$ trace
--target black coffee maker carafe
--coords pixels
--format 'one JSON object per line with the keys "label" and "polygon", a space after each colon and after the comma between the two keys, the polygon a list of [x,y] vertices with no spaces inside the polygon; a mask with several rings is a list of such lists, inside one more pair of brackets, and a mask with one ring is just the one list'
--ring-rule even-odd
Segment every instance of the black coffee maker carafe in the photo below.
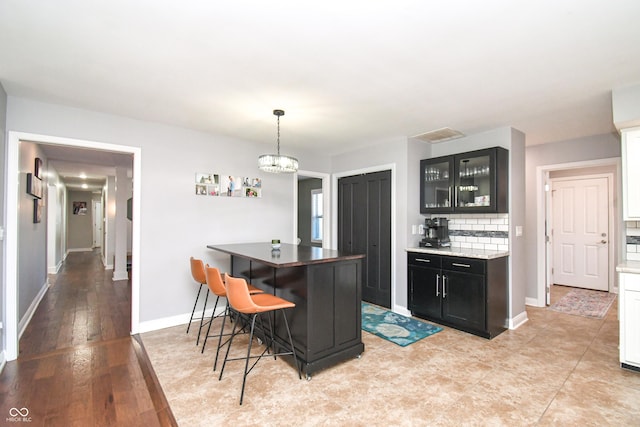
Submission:
{"label": "black coffee maker carafe", "polygon": [[427,218],[425,221],[425,226],[424,228],[425,236],[418,245],[421,247],[436,248],[449,247],[451,246],[449,238],[448,225],[448,220],[445,218]]}

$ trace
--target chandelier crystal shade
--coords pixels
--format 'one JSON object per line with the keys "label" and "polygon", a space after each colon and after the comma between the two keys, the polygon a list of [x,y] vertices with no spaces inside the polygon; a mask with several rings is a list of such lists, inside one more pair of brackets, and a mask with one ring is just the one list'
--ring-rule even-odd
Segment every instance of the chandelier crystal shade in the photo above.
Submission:
{"label": "chandelier crystal shade", "polygon": [[277,154],[266,154],[259,156],[258,162],[260,170],[271,173],[292,173],[298,171],[298,161],[296,158],[280,154],[280,116],[284,115],[284,110],[274,110],[273,114],[277,116]]}

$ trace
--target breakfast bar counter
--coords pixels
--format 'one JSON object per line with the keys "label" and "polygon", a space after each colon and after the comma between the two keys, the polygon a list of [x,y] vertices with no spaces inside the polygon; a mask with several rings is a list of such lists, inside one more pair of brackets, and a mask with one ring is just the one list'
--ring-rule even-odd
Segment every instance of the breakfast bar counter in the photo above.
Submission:
{"label": "breakfast bar counter", "polygon": [[[231,276],[244,278],[253,285],[296,304],[295,309],[286,311],[297,356],[300,360],[303,371],[309,379],[312,373],[351,358],[357,357],[365,350],[361,338],[361,272],[363,255],[347,253],[309,246],[282,244],[279,249],[272,249],[271,243],[245,243],[241,244],[207,245],[208,248],[231,255]],[[275,321],[276,340],[286,343],[286,332],[283,321]]]}

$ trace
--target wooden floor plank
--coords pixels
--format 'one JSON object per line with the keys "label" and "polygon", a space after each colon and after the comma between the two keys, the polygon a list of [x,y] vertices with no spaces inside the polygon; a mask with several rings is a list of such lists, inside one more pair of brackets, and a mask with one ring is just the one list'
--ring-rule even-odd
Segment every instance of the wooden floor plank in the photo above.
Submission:
{"label": "wooden floor plank", "polygon": [[110,270],[104,270],[98,254],[94,252],[69,253],[59,274],[50,276],[50,286],[20,340],[18,360],[7,363],[0,375],[0,414],[8,414],[11,408],[28,408],[31,426],[83,426],[93,425],[116,426],[176,426],[175,420],[139,338],[130,335],[131,289],[129,281],[112,282]]}

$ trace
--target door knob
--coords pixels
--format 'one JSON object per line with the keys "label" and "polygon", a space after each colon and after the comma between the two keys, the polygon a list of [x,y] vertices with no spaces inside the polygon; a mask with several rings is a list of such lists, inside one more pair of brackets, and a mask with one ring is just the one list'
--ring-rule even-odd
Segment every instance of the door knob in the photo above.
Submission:
{"label": "door knob", "polygon": [[607,241],[603,239],[603,240],[600,241],[601,244],[606,244],[607,242]]}

